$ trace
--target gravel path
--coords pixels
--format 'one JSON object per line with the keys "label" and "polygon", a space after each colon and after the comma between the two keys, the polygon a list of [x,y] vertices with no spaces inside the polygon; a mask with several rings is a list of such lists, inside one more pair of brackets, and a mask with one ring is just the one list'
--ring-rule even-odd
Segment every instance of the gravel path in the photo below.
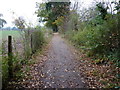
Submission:
{"label": "gravel path", "polygon": [[44,63],[44,65],[41,71],[44,76],[40,79],[43,84],[43,88],[84,88],[85,86],[86,85],[82,82],[83,80],[80,75],[80,72],[77,70],[79,65],[78,65],[79,63],[75,58],[74,54],[71,52],[70,48],[65,42],[59,35],[59,34],[55,33],[57,34],[54,34],[53,39],[52,37],[51,45],[49,49],[47,58],[48,58]]}

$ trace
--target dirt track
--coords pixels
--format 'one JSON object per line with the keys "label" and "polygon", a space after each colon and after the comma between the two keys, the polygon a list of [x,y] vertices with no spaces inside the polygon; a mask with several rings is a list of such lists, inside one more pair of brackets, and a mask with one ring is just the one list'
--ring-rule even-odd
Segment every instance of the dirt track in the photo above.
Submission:
{"label": "dirt track", "polygon": [[70,48],[65,42],[59,35],[60,34],[54,34],[53,39],[52,37],[51,45],[49,49],[47,58],[48,58],[44,63],[44,65],[41,72],[45,76],[41,78],[41,82],[43,83],[43,88],[84,88],[85,86],[82,81],[82,79],[80,75],[80,72],[78,72],[78,62],[75,58],[75,57],[71,51]]}

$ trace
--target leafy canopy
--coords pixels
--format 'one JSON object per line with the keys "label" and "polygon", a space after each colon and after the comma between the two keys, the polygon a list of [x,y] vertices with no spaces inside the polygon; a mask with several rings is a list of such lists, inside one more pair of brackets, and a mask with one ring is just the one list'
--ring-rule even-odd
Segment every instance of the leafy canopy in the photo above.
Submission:
{"label": "leafy canopy", "polygon": [[54,23],[58,18],[62,16],[65,17],[69,14],[70,8],[70,4],[69,0],[67,1],[69,2],[52,2],[50,1],[45,3],[39,4],[38,9],[37,13],[36,11],[38,17],[40,17],[40,21],[45,22],[46,22],[46,26],[52,28],[54,32],[55,31],[58,31],[58,27],[56,23]]}

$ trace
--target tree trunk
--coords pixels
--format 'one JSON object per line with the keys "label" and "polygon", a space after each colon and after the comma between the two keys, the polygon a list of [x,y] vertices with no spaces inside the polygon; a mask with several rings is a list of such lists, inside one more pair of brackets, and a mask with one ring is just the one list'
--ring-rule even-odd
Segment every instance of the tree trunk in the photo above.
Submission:
{"label": "tree trunk", "polygon": [[51,28],[53,28],[53,32],[58,32],[58,27],[59,26],[55,25]]}

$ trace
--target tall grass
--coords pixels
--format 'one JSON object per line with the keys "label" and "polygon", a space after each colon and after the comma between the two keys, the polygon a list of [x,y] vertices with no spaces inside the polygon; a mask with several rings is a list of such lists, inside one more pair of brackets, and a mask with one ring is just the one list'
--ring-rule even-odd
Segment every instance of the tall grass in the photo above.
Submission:
{"label": "tall grass", "polygon": [[[39,50],[40,49],[41,49],[45,42],[44,34],[42,30],[41,29],[41,28],[29,28],[27,29],[21,32],[24,32],[20,34],[22,38],[21,37],[22,42],[21,40],[22,43],[16,44],[16,39],[13,39],[13,56],[12,60],[11,60],[13,64],[12,69],[11,73],[12,71],[13,73],[13,78],[20,78],[16,76],[20,76],[21,75],[17,75],[17,72],[21,70],[22,66],[28,62],[32,55],[33,54]],[[8,72],[8,63],[7,50],[8,52],[7,47],[7,42],[8,41],[2,43],[2,50],[1,48],[2,54],[2,83],[3,87],[7,87],[6,86],[8,82],[8,80],[10,80]],[[22,54],[19,54],[19,51],[16,51],[21,49],[22,48],[16,49],[18,44],[22,44],[23,51],[22,49]]]}

